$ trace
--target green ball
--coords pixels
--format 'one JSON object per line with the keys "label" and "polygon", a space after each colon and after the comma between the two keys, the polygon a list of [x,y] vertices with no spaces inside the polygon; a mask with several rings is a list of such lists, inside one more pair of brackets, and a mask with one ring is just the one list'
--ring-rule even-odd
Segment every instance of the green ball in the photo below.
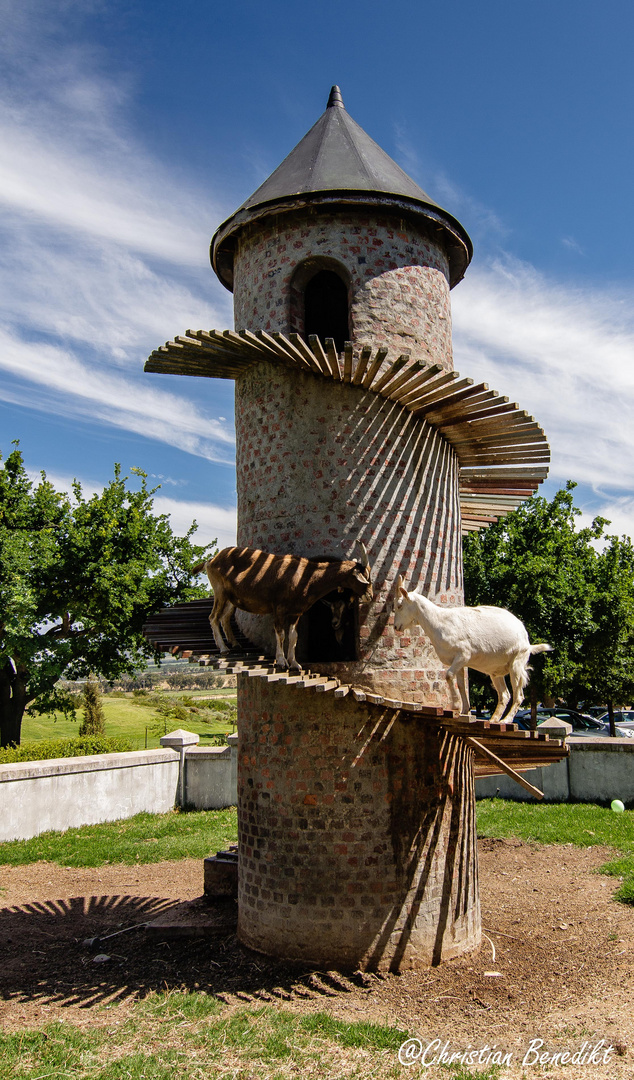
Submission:
{"label": "green ball", "polygon": [[625,808],[623,803],[620,799],[616,799],[611,802],[611,807],[612,811],[619,813],[624,812]]}

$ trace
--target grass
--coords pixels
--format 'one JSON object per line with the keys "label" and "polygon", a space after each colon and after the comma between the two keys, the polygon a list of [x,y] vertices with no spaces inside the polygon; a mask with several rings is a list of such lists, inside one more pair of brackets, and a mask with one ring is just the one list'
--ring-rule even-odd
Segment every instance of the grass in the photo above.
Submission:
{"label": "grass", "polygon": [[[133,750],[145,748],[147,727],[147,748],[160,747],[160,734],[156,732],[161,719],[154,704],[144,702],[143,697],[105,694],[102,699],[106,722],[106,735],[110,737],[125,737]],[[31,715],[27,712],[23,720],[21,740],[23,744],[44,739],[77,738],[79,719],[73,721],[58,713],[48,716]],[[195,713],[189,713],[187,721],[167,721],[167,731],[183,726],[200,735],[203,745],[209,736],[233,731],[231,723],[222,718],[209,724],[197,717]],[[182,697],[200,699],[201,697],[236,702],[235,692],[225,690],[219,693],[211,691],[196,692],[184,691],[163,691],[163,695],[176,704]],[[201,706],[207,703],[201,700]],[[213,700],[208,703],[213,706]]]}
{"label": "grass", "polygon": [[164,814],[142,813],[128,819],[70,829],[63,832],[46,832],[27,840],[10,841],[0,844],[0,865],[21,865],[44,860],[64,866],[83,867],[95,867],[115,863],[134,865],[186,858],[203,858],[237,840],[237,821],[235,807],[223,810],[191,812],[174,811]]}
{"label": "grass", "polygon": [[515,837],[544,844],[573,844],[580,847],[604,845],[614,848],[621,854],[601,867],[599,872],[623,879],[614,899],[634,905],[634,811],[615,812],[593,804],[533,804],[494,799],[479,801],[477,805],[478,835],[486,837]]}
{"label": "grass", "polygon": [[[79,1028],[68,1022],[55,1022],[39,1030],[0,1035],[0,1080],[34,1080],[41,1077],[110,1080],[167,1080],[175,1077],[179,1080],[225,1080],[289,1080],[298,1076],[360,1080],[390,1080],[412,1074],[398,1063],[398,1049],[411,1034],[397,1027],[360,1021],[346,1022],[324,1012],[303,1014],[272,1006],[231,1008],[208,994],[176,990],[149,996],[135,1005],[131,1015],[122,1021],[115,1020],[117,1006],[110,1006],[100,1015],[106,1024]],[[474,1072],[454,1067],[424,1070],[430,1080],[475,1080],[493,1080],[500,1075],[496,1067]]]}

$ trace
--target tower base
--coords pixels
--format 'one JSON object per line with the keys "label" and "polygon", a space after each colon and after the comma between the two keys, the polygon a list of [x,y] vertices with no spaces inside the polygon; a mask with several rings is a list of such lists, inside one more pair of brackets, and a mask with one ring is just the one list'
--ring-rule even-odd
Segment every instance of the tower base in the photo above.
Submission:
{"label": "tower base", "polygon": [[472,753],[460,737],[443,732],[433,721],[387,709],[380,713],[348,697],[339,699],[239,676],[239,722],[238,813],[239,833],[238,938],[246,945],[271,957],[345,969],[397,970],[433,965],[476,947],[481,937]]}

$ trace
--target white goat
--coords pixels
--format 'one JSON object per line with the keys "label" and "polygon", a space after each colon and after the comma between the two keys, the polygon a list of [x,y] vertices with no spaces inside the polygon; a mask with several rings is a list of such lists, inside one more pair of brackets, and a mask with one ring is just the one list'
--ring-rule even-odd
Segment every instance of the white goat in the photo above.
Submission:
{"label": "white goat", "polygon": [[467,607],[440,607],[417,592],[407,592],[399,575],[394,603],[395,629],[400,633],[416,623],[422,627],[442,663],[448,667],[446,675],[454,708],[462,708],[462,713],[469,714],[469,702],[464,669],[471,667],[489,676],[498,697],[498,704],[490,720],[499,721],[510,698],[505,679],[506,674],[510,675],[513,692],[513,702],[505,721],[511,721],[521,704],[524,689],[528,681],[528,662],[532,654],[552,651],[552,646],[545,644],[530,644],[527,632],[522,622],[506,609],[489,606]]}

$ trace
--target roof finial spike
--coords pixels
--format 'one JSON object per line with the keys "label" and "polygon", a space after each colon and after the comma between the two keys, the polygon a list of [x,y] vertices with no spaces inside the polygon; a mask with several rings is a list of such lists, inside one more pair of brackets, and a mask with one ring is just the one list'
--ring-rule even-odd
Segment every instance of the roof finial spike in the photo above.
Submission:
{"label": "roof finial spike", "polygon": [[327,104],[327,108],[338,107],[345,109],[341,93],[339,86],[335,85],[332,86]]}

